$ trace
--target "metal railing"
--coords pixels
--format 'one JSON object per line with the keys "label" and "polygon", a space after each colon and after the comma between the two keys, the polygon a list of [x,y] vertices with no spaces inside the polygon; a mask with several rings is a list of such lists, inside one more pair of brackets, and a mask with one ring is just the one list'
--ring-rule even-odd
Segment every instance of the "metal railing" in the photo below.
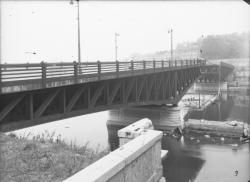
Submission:
{"label": "metal railing", "polygon": [[76,62],[47,63],[43,62],[34,64],[0,64],[0,89],[4,85],[15,85],[15,83],[41,83],[43,88],[46,87],[47,80],[48,81],[68,79],[73,79],[76,84],[79,79],[86,77],[96,76],[100,80],[102,76],[109,75],[116,75],[116,78],[125,73],[129,75],[140,71],[143,73],[147,73],[148,69],[152,72],[158,71],[162,70],[166,68],[187,67],[194,66],[201,66],[206,64],[206,61],[202,59],[195,59],[191,60],[186,60],[164,61],[141,61],[119,62],[101,62],[99,61],[95,62],[81,63],[80,65]]}

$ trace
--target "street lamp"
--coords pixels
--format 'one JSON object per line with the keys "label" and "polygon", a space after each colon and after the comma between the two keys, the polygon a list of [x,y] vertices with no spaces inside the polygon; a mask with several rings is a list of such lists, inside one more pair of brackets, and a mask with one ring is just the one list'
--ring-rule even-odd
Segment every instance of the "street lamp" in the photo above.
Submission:
{"label": "street lamp", "polygon": [[118,61],[117,56],[117,52],[118,48],[117,43],[117,37],[121,35],[117,34],[119,33],[115,33],[115,61]]}
{"label": "street lamp", "polygon": [[78,2],[77,3],[77,14],[78,30],[78,58],[79,68],[79,72],[81,75],[81,51],[80,36],[80,8],[79,4],[80,0],[75,0],[70,0],[70,4],[73,5],[74,3],[74,1]]}
{"label": "street lamp", "polygon": [[169,31],[168,29],[168,33],[170,33],[171,39],[171,61],[173,61],[173,30],[172,27]]}

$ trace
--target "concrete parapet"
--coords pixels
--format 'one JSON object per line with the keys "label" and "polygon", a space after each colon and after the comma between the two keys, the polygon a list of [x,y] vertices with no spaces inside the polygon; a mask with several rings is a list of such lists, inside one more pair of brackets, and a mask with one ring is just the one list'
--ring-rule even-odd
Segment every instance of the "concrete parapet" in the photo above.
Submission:
{"label": "concrete parapet", "polygon": [[[144,120],[129,127],[135,130],[133,136],[136,137],[119,148],[86,168],[67,179],[63,182],[71,182],[75,181],[84,182],[155,182],[159,181],[162,176],[161,151],[161,139],[163,135],[162,131],[148,130],[146,128],[152,128],[152,124],[150,120],[144,119]],[[138,135],[136,133],[138,130],[142,131],[143,127],[147,127]],[[141,128],[136,130],[137,126],[141,126]],[[127,126],[124,131],[128,130]],[[132,135],[127,135],[131,137]]]}
{"label": "concrete parapet", "polygon": [[124,128],[119,130],[118,133],[119,141],[119,145],[121,146],[125,144],[129,141],[142,134],[149,129],[153,130],[154,129],[152,124],[151,120],[150,120],[146,118],[143,119],[138,121],[132,124],[131,124]]}

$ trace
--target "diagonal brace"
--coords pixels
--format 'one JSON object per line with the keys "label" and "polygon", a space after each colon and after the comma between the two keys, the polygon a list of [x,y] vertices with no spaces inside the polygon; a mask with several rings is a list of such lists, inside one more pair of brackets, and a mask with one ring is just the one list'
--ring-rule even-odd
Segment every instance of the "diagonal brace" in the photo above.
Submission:
{"label": "diagonal brace", "polygon": [[100,87],[99,86],[95,93],[93,97],[91,99],[89,105],[90,107],[94,107],[97,101],[103,90],[105,86],[103,83]]}
{"label": "diagonal brace", "polygon": [[69,103],[66,107],[65,112],[70,112],[76,103],[79,98],[86,88],[84,85],[83,87],[79,88],[73,96],[69,102]]}
{"label": "diagonal brace", "polygon": [[116,84],[115,87],[112,92],[109,98],[108,103],[109,104],[111,104],[113,101],[118,91],[121,86],[122,82],[120,82]]}
{"label": "diagonal brace", "polygon": [[127,102],[128,99],[134,85],[136,81],[136,78],[134,78],[129,84],[126,90],[125,101]]}
{"label": "diagonal brace", "polygon": [[152,89],[155,82],[155,76],[153,76],[154,79],[150,81],[150,83],[148,89],[147,99],[148,101],[151,95]]}
{"label": "diagonal brace", "polygon": [[139,86],[137,95],[136,99],[137,98],[138,101],[142,92],[142,89],[146,81],[146,77],[144,77],[140,85]]}
{"label": "diagonal brace", "polygon": [[0,113],[0,123],[12,110],[12,108],[13,110],[15,106],[23,99],[25,95],[24,94],[20,96],[17,97],[19,98],[14,98]]}
{"label": "diagonal brace", "polygon": [[36,119],[40,117],[44,112],[51,102],[52,102],[59,92],[59,89],[57,90],[53,93],[48,96],[43,102],[39,108],[37,110],[34,115],[35,120]]}

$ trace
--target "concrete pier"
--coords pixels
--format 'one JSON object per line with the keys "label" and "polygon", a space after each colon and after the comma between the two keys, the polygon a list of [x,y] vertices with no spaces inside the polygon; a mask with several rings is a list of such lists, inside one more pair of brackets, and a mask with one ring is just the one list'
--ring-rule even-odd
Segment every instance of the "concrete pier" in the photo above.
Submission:
{"label": "concrete pier", "polygon": [[153,127],[157,130],[171,130],[177,127],[182,127],[182,125],[180,115],[180,108],[178,107],[169,107],[165,105],[161,105],[163,106],[154,106],[138,107],[122,108],[114,110],[109,111],[109,117],[107,123],[108,126],[127,126],[143,118],[148,118],[152,121]]}

